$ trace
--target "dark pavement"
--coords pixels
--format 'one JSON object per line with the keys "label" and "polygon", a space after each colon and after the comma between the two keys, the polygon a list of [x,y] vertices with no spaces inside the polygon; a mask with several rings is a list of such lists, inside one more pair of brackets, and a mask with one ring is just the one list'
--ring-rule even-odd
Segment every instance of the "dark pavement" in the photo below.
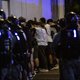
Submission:
{"label": "dark pavement", "polygon": [[35,77],[34,76],[33,80],[59,80],[59,69],[54,69],[54,70],[47,72],[43,72],[37,73]]}

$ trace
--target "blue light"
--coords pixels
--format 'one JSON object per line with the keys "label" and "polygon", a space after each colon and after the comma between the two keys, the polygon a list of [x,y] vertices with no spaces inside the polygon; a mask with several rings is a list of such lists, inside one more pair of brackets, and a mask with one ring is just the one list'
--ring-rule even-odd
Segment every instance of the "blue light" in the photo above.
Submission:
{"label": "blue light", "polygon": [[11,33],[12,32],[8,31],[8,38],[11,39]]}
{"label": "blue light", "polygon": [[20,40],[20,38],[16,32],[15,33],[15,34],[18,40]]}
{"label": "blue light", "polygon": [[42,0],[42,16],[46,18],[46,19],[50,19],[51,17],[51,0]]}
{"label": "blue light", "polygon": [[18,35],[16,32],[15,35]]}
{"label": "blue light", "polygon": [[0,37],[2,35],[0,31]]}
{"label": "blue light", "polygon": [[12,58],[11,63],[12,64],[14,64],[14,60]]}
{"label": "blue light", "polygon": [[39,5],[39,0],[26,0],[26,2],[30,4],[34,4]]}
{"label": "blue light", "polygon": [[73,30],[74,38],[78,37],[77,36],[77,34],[75,29]]}
{"label": "blue light", "polygon": [[20,39],[20,37],[18,36],[16,36],[19,41]]}

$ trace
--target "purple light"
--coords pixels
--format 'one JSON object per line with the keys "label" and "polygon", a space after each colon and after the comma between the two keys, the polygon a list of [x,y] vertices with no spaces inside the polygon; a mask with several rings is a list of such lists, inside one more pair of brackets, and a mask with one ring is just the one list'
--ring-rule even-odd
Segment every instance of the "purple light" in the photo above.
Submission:
{"label": "purple light", "polygon": [[46,18],[47,19],[51,18],[51,0],[42,0],[42,16]]}
{"label": "purple light", "polygon": [[39,0],[26,0],[27,3],[39,5]]}
{"label": "purple light", "polygon": [[73,32],[74,34],[74,38],[78,37],[77,36],[76,30],[74,28]]}
{"label": "purple light", "polygon": [[2,35],[1,31],[0,33],[0,37]]}
{"label": "purple light", "polygon": [[[12,4],[16,2],[15,6],[13,4],[14,8],[13,7],[12,8],[12,14],[13,12],[16,16],[17,14],[17,18],[19,16],[23,16],[27,17],[27,20],[29,18],[30,19],[34,17],[40,18],[41,17],[46,17],[44,18],[48,19],[52,17],[51,10],[51,0],[12,0],[13,3]],[[16,9],[16,11],[13,9],[16,7],[20,7],[19,8],[18,12]],[[17,3],[18,3],[18,4],[17,5]]]}

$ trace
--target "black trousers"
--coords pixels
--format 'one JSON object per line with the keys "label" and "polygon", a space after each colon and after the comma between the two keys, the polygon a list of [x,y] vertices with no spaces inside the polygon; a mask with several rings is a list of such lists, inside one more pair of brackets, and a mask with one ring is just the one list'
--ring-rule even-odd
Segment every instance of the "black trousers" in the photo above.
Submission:
{"label": "black trousers", "polygon": [[46,51],[46,46],[38,46],[38,52],[40,65],[40,68],[47,69],[48,68],[47,57],[45,51],[46,53],[45,49]]}

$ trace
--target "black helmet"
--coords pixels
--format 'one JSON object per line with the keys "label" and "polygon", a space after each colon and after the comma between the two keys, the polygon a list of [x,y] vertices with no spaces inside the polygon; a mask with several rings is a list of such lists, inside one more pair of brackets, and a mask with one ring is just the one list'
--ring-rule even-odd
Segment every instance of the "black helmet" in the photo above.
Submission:
{"label": "black helmet", "polygon": [[3,9],[0,9],[0,19],[6,19],[6,15]]}
{"label": "black helmet", "polygon": [[19,21],[16,16],[12,15],[8,17],[9,22],[13,23],[11,24],[17,24],[15,25],[19,24]]}
{"label": "black helmet", "polygon": [[77,23],[79,19],[78,15],[74,12],[70,12],[66,15],[65,19],[66,23],[66,25],[77,25]]}

